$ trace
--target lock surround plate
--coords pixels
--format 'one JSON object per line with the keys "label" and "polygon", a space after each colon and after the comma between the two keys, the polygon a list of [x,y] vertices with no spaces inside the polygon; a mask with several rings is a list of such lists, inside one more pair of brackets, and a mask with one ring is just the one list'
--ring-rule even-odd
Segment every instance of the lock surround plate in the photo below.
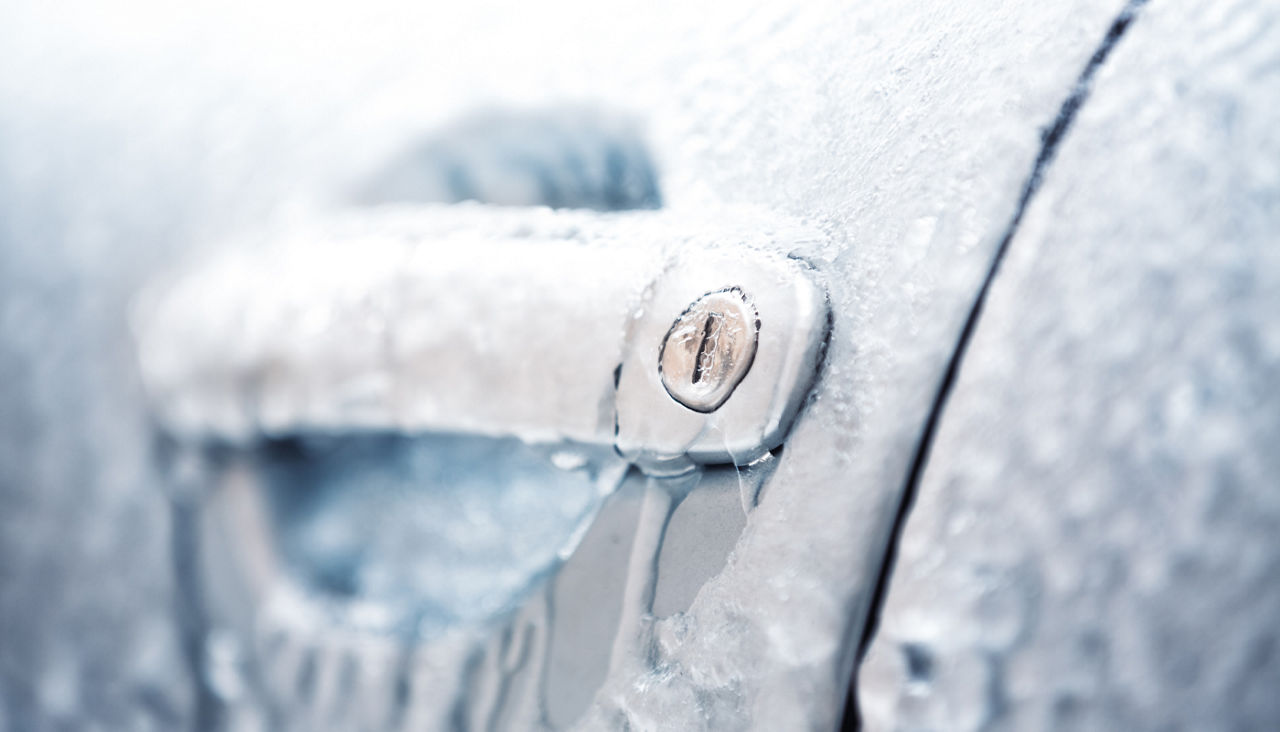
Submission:
{"label": "lock surround plate", "polygon": [[[616,448],[625,457],[652,474],[680,474],[700,464],[749,464],[781,444],[818,371],[829,326],[829,310],[826,297],[802,261],[778,255],[716,249],[687,252],[677,257],[650,288],[629,329],[616,395]],[[716,409],[702,413],[683,405],[668,392],[657,365],[668,333],[692,303],[711,293],[734,289],[745,293],[758,316],[756,348],[750,367],[727,399]]]}

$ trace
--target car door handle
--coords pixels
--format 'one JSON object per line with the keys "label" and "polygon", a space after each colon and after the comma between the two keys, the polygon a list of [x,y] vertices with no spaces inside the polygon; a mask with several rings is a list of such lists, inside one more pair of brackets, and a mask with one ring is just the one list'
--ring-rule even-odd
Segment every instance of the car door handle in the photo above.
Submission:
{"label": "car door handle", "polygon": [[781,443],[819,365],[829,324],[825,294],[804,262],[773,253],[814,234],[761,217],[689,217],[667,212],[596,213],[466,206],[376,207],[271,232],[219,260],[166,282],[143,296],[134,312],[143,378],[162,426],[177,436],[242,443],[264,436],[368,430],[514,436],[529,442],[569,442],[613,447],[625,458],[653,473],[679,474],[698,464],[748,464]]}

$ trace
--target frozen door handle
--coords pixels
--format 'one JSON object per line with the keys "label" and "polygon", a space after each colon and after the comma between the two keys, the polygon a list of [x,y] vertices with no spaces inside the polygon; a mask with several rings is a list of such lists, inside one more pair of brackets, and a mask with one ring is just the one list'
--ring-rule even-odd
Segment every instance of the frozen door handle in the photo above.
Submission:
{"label": "frozen door handle", "polygon": [[777,253],[811,234],[786,224],[751,216],[689,219],[665,212],[613,214],[467,206],[374,209],[266,234],[261,241],[147,292],[134,312],[144,380],[162,426],[179,437],[244,443],[261,436],[377,430],[515,436],[531,442],[569,442],[607,446],[653,472],[681,472],[697,464],[750,462],[780,444],[816,372],[829,323],[825,296],[804,264]]}

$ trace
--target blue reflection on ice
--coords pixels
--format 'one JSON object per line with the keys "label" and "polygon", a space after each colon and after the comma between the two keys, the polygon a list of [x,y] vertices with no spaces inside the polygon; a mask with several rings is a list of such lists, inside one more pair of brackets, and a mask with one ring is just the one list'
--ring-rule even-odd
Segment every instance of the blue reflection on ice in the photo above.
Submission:
{"label": "blue reflection on ice", "polygon": [[321,604],[341,617],[354,603],[376,607],[385,619],[380,630],[429,637],[453,625],[480,623],[517,606],[569,552],[603,499],[595,484],[595,462],[511,440],[448,436],[408,437],[378,433],[374,435],[275,440],[259,450],[278,549],[292,577]]}

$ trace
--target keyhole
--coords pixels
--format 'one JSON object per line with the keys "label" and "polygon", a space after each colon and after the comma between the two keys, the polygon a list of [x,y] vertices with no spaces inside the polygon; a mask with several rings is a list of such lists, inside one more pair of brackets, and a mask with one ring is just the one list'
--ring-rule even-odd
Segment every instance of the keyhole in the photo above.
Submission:
{"label": "keyhole", "polygon": [[716,410],[726,401],[750,368],[755,355],[760,323],[753,305],[739,287],[708,293],[688,307],[668,331],[659,353],[659,371],[664,387],[675,400],[687,408],[704,413]]}
{"label": "keyhole", "polygon": [[713,335],[713,330],[718,330],[716,319],[724,317],[718,313],[713,313],[707,317],[705,322],[702,337],[695,360],[694,370],[692,376],[692,383],[696,385],[700,383],[706,368],[706,361],[711,358],[712,354],[709,350]]}

